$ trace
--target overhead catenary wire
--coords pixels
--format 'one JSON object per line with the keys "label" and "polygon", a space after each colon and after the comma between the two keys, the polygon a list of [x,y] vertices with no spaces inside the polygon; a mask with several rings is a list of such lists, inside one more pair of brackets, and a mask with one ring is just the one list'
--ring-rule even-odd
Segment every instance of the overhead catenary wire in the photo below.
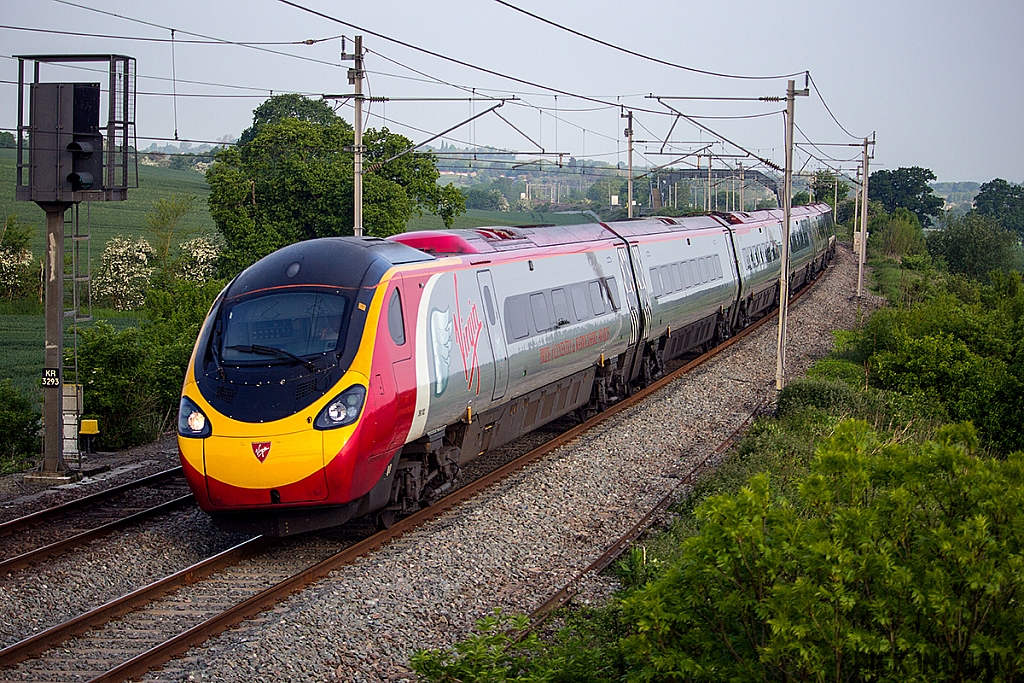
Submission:
{"label": "overhead catenary wire", "polygon": [[[560,94],[570,97],[592,102],[600,106],[584,109],[580,107],[579,111],[591,111],[614,107],[615,104],[595,96],[576,93],[558,88],[554,88],[489,69],[471,64],[445,55],[420,48],[400,40],[392,39],[387,36],[352,25],[353,28],[375,35],[381,36],[385,39],[412,49],[417,49],[422,52],[487,73],[551,93]],[[758,114],[724,117],[692,115],[676,111],[670,114],[677,118],[681,116],[697,127],[713,136],[739,149],[748,150],[735,142],[706,126],[697,125],[698,120],[755,118],[774,115],[774,111]],[[535,108],[555,119],[557,128],[558,123],[564,123],[579,129],[585,133],[589,130],[575,122],[565,118],[563,114],[575,110],[566,107],[559,101],[552,114],[551,109],[541,104],[523,101],[517,105],[521,106]],[[98,12],[130,21],[135,21],[148,25],[158,26],[157,24],[94,9],[69,0],[54,0],[63,4]],[[240,41],[231,41],[195,33],[183,31],[182,34],[198,36],[205,39],[227,45],[236,45],[240,47],[251,47],[251,44]],[[351,25],[341,20],[300,6],[293,2],[281,0],[285,4],[340,23],[346,25]],[[184,83],[189,81],[184,79],[177,79],[175,72],[170,79],[173,85],[171,97],[184,96],[201,97],[201,94],[176,93],[176,81],[180,80]],[[265,89],[248,86],[228,86],[224,84],[214,84],[197,81],[191,82],[212,86],[243,88],[256,92],[273,92]],[[633,107],[635,111],[660,115],[669,115],[667,112],[639,107]],[[273,53],[292,58],[301,58],[300,56],[285,52],[275,51],[268,51]],[[435,82],[442,83],[451,87],[464,87],[457,84],[437,79],[431,79]],[[176,33],[180,30],[163,27],[168,30],[174,30],[176,42],[184,42]],[[609,139],[616,139],[596,131],[590,130],[591,133]],[[477,92],[485,95],[493,90],[484,88],[478,88]],[[336,67],[341,66],[332,62],[323,62],[323,60],[312,60]],[[765,163],[772,164],[767,159],[763,159],[755,153],[751,153],[753,157],[761,159]],[[493,92],[508,92],[510,91],[494,89]],[[175,131],[177,132],[177,121],[175,121]]]}
{"label": "overhead catenary wire", "polygon": [[[113,39],[134,42],[145,42],[168,43],[173,39],[166,38],[93,33],[6,25],[0,25],[0,29],[60,35],[105,39]],[[326,38],[308,39],[292,41],[243,41],[233,42],[216,39],[205,39],[201,40],[177,39],[178,44],[213,45],[224,45],[228,46],[239,45],[253,46],[272,45],[284,46],[289,45],[310,45],[338,39],[343,36],[339,35]]]}
{"label": "overhead catenary wire", "polygon": [[637,52],[591,36],[511,4],[505,0],[494,0],[499,4],[537,20],[569,33],[604,46],[630,55],[639,58],[666,66],[683,70],[694,73],[729,79],[752,80],[776,80],[794,77],[804,72],[802,71],[788,74],[765,76],[755,76],[730,74],[700,69],[667,61]]}
{"label": "overhead catenary wire", "polygon": [[[244,42],[234,41],[179,29],[173,29],[180,33],[222,43],[260,51],[337,68],[344,68],[341,64],[290,53]],[[163,25],[92,7],[67,0],[51,0],[54,2],[112,17],[168,31],[172,30],[172,27]]]}

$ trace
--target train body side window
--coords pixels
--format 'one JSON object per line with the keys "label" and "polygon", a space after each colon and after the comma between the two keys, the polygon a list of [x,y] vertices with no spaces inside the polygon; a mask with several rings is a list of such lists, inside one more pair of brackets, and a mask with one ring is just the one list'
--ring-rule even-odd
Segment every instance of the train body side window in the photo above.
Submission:
{"label": "train body side window", "polygon": [[682,281],[684,288],[688,289],[693,286],[694,283],[690,273],[690,270],[688,266],[688,262],[685,261],[680,263],[680,269]]}
{"label": "train body side window", "polygon": [[388,306],[388,326],[390,335],[394,343],[399,346],[403,346],[406,342],[400,291],[396,288],[392,293]]}
{"label": "train body side window", "polygon": [[661,284],[660,274],[657,268],[651,267],[649,271],[653,293],[656,297],[661,296],[663,292]]}
{"label": "train body side window", "polygon": [[587,293],[583,284],[571,286],[571,293],[573,302],[573,306],[577,321],[581,322],[587,320],[591,317],[588,306],[587,299]]}
{"label": "train body side window", "polygon": [[698,266],[700,273],[700,281],[704,283],[708,282],[710,278],[709,277],[706,260],[706,258],[698,259]]}
{"label": "train body side window", "polygon": [[510,332],[513,339],[523,339],[529,336],[529,325],[527,320],[524,300],[520,297],[506,299],[506,319],[508,323]]}
{"label": "train body side window", "polygon": [[671,266],[671,270],[676,291],[680,291],[684,289],[684,285],[681,274],[681,270],[680,263],[672,263]]}
{"label": "train body side window", "polygon": [[614,277],[604,278],[604,292],[613,311],[619,310],[620,304],[617,295],[617,291],[615,279]]}
{"label": "train body side window", "polygon": [[549,330],[551,326],[547,303],[543,293],[535,293],[530,295],[529,299],[535,325],[535,329],[539,332],[543,332]]}
{"label": "train body side window", "polygon": [[551,295],[555,326],[568,325],[571,321],[569,310],[567,297],[564,289],[560,288],[552,289]]}
{"label": "train body side window", "polygon": [[595,316],[598,316],[604,314],[606,310],[605,303],[602,294],[600,282],[592,281],[589,285],[590,296],[591,304],[593,308]]}
{"label": "train body side window", "polygon": [[676,291],[673,283],[669,266],[665,265],[660,267],[661,274],[664,288],[666,293],[670,293]]}
{"label": "train body side window", "polygon": [[492,301],[492,297],[489,286],[484,285],[483,290],[486,310],[489,322],[492,327],[496,325],[495,310]]}
{"label": "train body side window", "polygon": [[715,279],[722,279],[724,276],[720,257],[717,253],[713,257],[713,262],[715,277]]}

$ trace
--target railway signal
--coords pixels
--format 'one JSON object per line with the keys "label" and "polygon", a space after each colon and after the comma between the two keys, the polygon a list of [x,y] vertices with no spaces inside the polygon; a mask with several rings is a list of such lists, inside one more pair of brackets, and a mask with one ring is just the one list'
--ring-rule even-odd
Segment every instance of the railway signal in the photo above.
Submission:
{"label": "railway signal", "polygon": [[[80,320],[78,290],[74,292],[72,310],[64,311],[65,212],[83,201],[125,201],[129,187],[137,187],[136,144],[134,131],[135,91],[135,58],[123,55],[24,55],[19,57],[16,199],[35,202],[46,212],[45,305],[45,353],[43,377],[44,449],[41,468],[26,478],[69,480],[75,478],[63,456],[71,449],[78,453],[78,421],[81,411],[77,378],[68,386],[64,378],[63,319]],[[40,78],[42,65],[93,62],[108,63],[106,123],[101,127],[101,84],[44,82]],[[77,257],[71,285],[77,287],[89,277],[77,272]],[[31,81],[26,81],[26,62],[31,63]],[[82,239],[88,239],[76,234],[75,255]],[[70,398],[71,410],[65,410],[65,402]],[[24,118],[28,104],[28,123]]]}

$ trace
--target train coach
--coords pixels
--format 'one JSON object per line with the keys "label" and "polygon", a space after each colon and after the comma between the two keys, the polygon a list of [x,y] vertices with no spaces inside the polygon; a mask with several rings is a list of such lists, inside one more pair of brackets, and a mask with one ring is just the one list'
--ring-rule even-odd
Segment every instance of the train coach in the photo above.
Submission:
{"label": "train coach", "polygon": [[[353,517],[372,513],[382,526],[448,492],[467,462],[561,416],[600,410],[661,375],[666,361],[725,339],[777,303],[781,253],[781,210],[678,218],[661,217],[595,224],[414,232],[388,238],[323,238],[287,246],[249,267],[226,287],[212,306],[195,345],[179,406],[178,441],[184,472],[200,505],[222,528],[282,536],[341,524]],[[797,288],[824,268],[836,245],[829,206],[818,204],[792,209],[790,285]]]}

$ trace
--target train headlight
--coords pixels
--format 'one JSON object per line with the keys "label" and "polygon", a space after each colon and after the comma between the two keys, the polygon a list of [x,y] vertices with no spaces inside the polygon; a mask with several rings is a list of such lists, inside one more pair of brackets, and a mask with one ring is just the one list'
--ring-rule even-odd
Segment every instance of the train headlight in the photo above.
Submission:
{"label": "train headlight", "polygon": [[185,437],[196,438],[204,438],[210,436],[212,432],[210,424],[208,419],[199,407],[190,399],[186,397],[182,397],[179,405],[178,424],[178,434]]}
{"label": "train headlight", "polygon": [[326,405],[319,414],[314,423],[316,429],[324,430],[337,428],[354,423],[361,413],[366,394],[366,388],[360,385],[354,385],[343,392]]}

